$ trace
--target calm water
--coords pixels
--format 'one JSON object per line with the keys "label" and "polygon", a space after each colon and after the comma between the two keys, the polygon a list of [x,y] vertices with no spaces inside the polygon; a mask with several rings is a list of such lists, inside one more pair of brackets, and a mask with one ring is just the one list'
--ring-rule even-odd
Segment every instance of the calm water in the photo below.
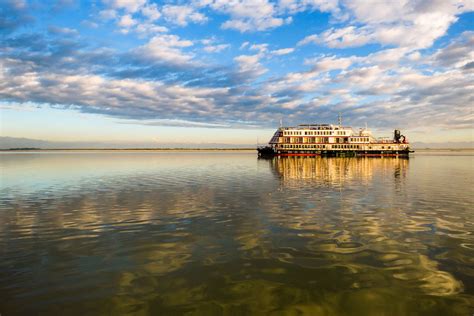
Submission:
{"label": "calm water", "polygon": [[0,314],[6,316],[19,314],[72,315],[96,314],[173,315],[235,315],[258,314],[285,315],[471,315],[474,311],[474,158],[473,153],[419,153],[412,159],[292,158],[257,160],[255,152],[175,152],[55,152],[51,153],[0,153],[1,178],[0,193]]}

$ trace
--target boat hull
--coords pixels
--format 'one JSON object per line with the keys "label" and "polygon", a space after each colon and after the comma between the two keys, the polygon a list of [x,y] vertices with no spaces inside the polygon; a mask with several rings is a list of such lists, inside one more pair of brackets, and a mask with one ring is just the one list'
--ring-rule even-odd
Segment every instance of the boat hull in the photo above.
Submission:
{"label": "boat hull", "polygon": [[277,151],[270,147],[266,147],[263,149],[257,149],[260,157],[271,157],[276,156],[287,157],[291,156],[314,157],[318,156],[329,157],[409,157],[409,153],[414,151],[406,150],[386,150],[382,151],[378,150],[368,151],[346,150],[347,151],[337,150],[311,151],[300,151],[296,150],[290,151],[283,151],[279,150]]}

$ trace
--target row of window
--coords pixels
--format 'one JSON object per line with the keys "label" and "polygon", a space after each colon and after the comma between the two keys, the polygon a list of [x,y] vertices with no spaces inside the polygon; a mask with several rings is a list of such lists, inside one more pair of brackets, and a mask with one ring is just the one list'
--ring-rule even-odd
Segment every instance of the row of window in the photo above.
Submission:
{"label": "row of window", "polygon": [[[301,142],[304,140],[303,139],[308,141],[309,142],[314,142],[314,139],[323,139],[323,138],[311,137],[281,137],[279,138],[283,140],[283,142],[290,142],[290,140],[292,140],[297,142]],[[339,137],[341,138],[335,138],[336,142],[343,142],[344,138],[346,141],[355,142],[369,142],[371,138],[367,137],[362,137],[352,138],[344,137],[346,138]],[[324,138],[324,139],[328,139],[326,138]]]}
{"label": "row of window", "polygon": [[[294,145],[290,144],[282,144],[278,146],[280,147],[278,148],[294,149],[327,149],[325,148],[331,149],[329,148],[336,149],[360,149],[364,148],[360,145],[347,144],[339,145],[332,145],[332,147],[329,145],[325,145],[315,144],[311,145],[301,144]],[[385,149],[385,146],[381,146],[380,150],[381,149]],[[387,146],[387,149],[391,149],[391,146]],[[372,149],[372,146],[369,146],[368,149]]]}
{"label": "row of window", "polygon": [[[284,136],[291,135],[328,135],[332,135],[332,131],[292,131],[284,131]],[[345,135],[344,132],[345,131],[336,131],[339,133],[343,133],[341,134],[336,134],[339,135]]]}
{"label": "row of window", "polygon": [[315,137],[311,138],[295,137],[287,137],[285,138],[281,138],[280,137],[279,142],[284,143],[304,143],[302,142],[311,143],[326,143],[328,142],[328,138],[319,138]]}
{"label": "row of window", "polygon": [[353,142],[369,142],[369,137],[359,137],[355,138],[350,138],[350,141]]}
{"label": "row of window", "polygon": [[359,145],[353,145],[347,144],[349,145],[333,145],[332,148],[337,149],[359,149],[362,147]]}
{"label": "row of window", "polygon": [[326,147],[326,145],[294,145],[284,144],[279,146],[281,147],[279,148],[290,148],[299,149],[308,148],[325,149]]}

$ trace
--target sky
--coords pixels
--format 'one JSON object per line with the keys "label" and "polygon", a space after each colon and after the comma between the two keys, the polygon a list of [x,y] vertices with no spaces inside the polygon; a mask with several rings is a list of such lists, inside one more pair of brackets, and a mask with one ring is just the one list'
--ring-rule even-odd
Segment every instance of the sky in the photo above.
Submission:
{"label": "sky", "polygon": [[146,0],[44,1],[0,0],[0,104],[1,136],[64,142],[109,142],[128,144],[143,142],[154,144],[185,143],[253,144],[267,142],[282,120],[285,127],[306,123],[336,123],[339,112],[345,125],[357,128],[368,125],[376,136],[389,136],[396,127],[412,142],[474,142],[474,1],[438,0],[327,0],[221,0],[159,1]]}

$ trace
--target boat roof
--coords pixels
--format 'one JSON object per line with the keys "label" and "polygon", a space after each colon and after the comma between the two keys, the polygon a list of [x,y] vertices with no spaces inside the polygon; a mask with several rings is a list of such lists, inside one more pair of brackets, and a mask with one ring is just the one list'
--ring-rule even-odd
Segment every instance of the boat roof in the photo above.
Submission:
{"label": "boat roof", "polygon": [[328,129],[352,129],[352,127],[335,125],[331,124],[299,124],[299,125],[292,127],[280,127],[280,128],[285,130],[292,129],[323,129],[327,130]]}

